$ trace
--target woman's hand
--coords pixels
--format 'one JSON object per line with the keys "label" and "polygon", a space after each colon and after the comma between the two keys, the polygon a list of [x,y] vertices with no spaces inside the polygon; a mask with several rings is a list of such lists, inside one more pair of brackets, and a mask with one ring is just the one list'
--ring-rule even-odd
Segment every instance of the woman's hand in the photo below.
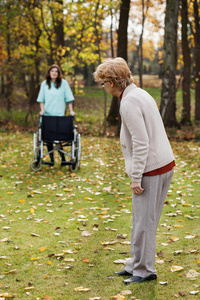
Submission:
{"label": "woman's hand", "polygon": [[75,112],[74,111],[70,111],[70,116],[74,116],[75,114]]}

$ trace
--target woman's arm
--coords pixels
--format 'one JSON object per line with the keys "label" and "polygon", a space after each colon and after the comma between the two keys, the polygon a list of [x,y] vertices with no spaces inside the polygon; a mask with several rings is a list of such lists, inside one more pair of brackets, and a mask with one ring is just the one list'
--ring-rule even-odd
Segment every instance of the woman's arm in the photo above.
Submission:
{"label": "woman's arm", "polygon": [[43,115],[45,113],[44,108],[44,103],[42,102],[40,102],[40,115]]}
{"label": "woman's arm", "polygon": [[73,112],[73,107],[72,103],[69,103],[68,106],[69,106],[70,116],[74,116],[75,114],[74,110]]}

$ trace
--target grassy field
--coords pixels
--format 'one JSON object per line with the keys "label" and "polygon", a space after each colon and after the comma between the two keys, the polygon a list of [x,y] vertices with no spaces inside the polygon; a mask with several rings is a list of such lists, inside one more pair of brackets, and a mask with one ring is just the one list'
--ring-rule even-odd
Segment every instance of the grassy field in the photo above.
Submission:
{"label": "grassy field", "polygon": [[[174,299],[184,296],[188,299],[199,299],[200,291],[199,277],[200,267],[199,233],[200,229],[200,207],[199,203],[200,191],[200,147],[199,142],[191,141],[171,141],[177,163],[173,180],[166,200],[157,234],[157,248],[156,267],[158,274],[158,280],[154,282],[135,284],[124,286],[122,279],[112,273],[123,269],[125,260],[129,257],[131,222],[131,200],[130,181],[125,172],[123,159],[118,138],[112,138],[88,136],[82,136],[82,148],[81,169],[75,173],[70,173],[67,167],[61,169],[58,155],[54,167],[43,166],[42,170],[36,173],[30,172],[29,163],[32,158],[32,134],[25,132],[1,132],[0,141],[0,222],[1,233],[0,238],[0,299],[52,299],[56,300],[115,299],[124,299],[159,300]],[[101,104],[97,103],[97,109]]]}

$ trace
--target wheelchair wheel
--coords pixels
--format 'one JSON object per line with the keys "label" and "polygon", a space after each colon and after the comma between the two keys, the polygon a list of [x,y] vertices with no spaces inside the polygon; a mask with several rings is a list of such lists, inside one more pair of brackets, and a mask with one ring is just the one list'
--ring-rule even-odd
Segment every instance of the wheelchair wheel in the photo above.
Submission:
{"label": "wheelchair wheel", "polygon": [[73,164],[69,166],[71,172],[72,171],[76,171],[79,167],[80,169],[80,165],[81,151],[81,137],[79,133],[77,136],[76,142],[75,153],[75,160],[74,164]]}
{"label": "wheelchair wheel", "polygon": [[31,160],[30,166],[31,170],[35,172],[41,170],[42,164],[41,165],[41,160],[37,161],[39,160],[35,159],[32,161]]}
{"label": "wheelchair wheel", "polygon": [[34,153],[33,152],[34,156],[34,159],[31,161],[30,166],[31,170],[34,171],[39,171],[41,168],[42,167],[40,153],[39,142],[38,133],[34,134],[34,145],[33,149]]}

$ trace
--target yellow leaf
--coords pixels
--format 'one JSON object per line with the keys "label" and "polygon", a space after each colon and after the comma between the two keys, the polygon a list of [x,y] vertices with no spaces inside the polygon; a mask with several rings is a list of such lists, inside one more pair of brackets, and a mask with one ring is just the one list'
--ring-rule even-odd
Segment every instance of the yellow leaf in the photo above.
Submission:
{"label": "yellow leaf", "polygon": [[46,247],[42,247],[38,250],[42,252],[46,250]]}
{"label": "yellow leaf", "polygon": [[49,261],[48,260],[47,265],[51,265],[52,263],[53,262]]}
{"label": "yellow leaf", "polygon": [[40,259],[40,257],[35,257],[37,258],[30,258],[31,261],[35,261]]}
{"label": "yellow leaf", "polygon": [[176,228],[183,228],[185,226],[179,225],[172,225]]}
{"label": "yellow leaf", "polygon": [[30,290],[34,289],[34,286],[32,286],[24,288],[24,290]]}
{"label": "yellow leaf", "polygon": [[121,300],[126,300],[126,298],[122,295],[118,294],[114,296],[109,297],[112,299]]}
{"label": "yellow leaf", "polygon": [[23,200],[19,200],[20,203],[25,203],[25,202],[24,198]]}
{"label": "yellow leaf", "polygon": [[34,212],[34,209],[32,207],[30,210],[31,214],[35,213]]}
{"label": "yellow leaf", "polygon": [[45,280],[49,275],[50,274],[46,274],[44,277]]}

